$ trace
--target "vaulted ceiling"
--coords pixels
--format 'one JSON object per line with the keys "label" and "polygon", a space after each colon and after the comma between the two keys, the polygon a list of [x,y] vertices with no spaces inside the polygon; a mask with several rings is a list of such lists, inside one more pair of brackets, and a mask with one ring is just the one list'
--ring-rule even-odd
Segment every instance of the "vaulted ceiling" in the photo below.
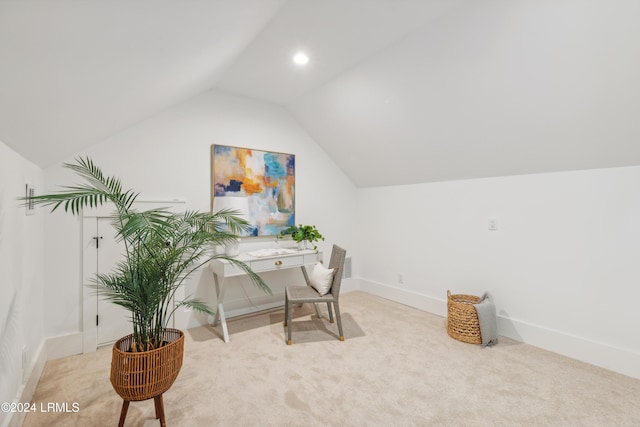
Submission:
{"label": "vaulted ceiling", "polygon": [[[0,0],[0,140],[43,168],[49,166],[136,123],[207,90],[218,89],[284,106],[359,187],[423,182],[640,164],[640,3],[636,0],[153,0],[122,1],[88,0]],[[303,68],[293,65],[290,57],[300,48],[308,52],[311,61]]]}

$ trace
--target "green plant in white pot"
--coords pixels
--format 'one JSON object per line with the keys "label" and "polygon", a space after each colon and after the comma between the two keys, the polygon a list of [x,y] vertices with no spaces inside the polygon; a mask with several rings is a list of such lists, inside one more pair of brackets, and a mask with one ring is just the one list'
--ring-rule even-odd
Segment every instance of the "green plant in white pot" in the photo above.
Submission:
{"label": "green plant in white pot", "polygon": [[313,244],[313,250],[317,250],[317,247],[314,243],[321,240],[325,240],[318,230],[315,225],[301,225],[294,225],[280,232],[279,236],[277,237],[282,238],[286,235],[291,235],[292,240],[298,243],[299,249],[310,249]]}
{"label": "green plant in white pot", "polygon": [[[184,306],[206,314],[214,314],[202,300],[189,297],[181,301],[174,301],[177,290],[193,273],[212,259],[219,258],[225,259],[243,269],[255,284],[270,294],[270,288],[246,264],[222,254],[216,254],[215,247],[236,241],[238,233],[249,228],[249,224],[234,211],[224,210],[214,213],[191,211],[173,213],[163,209],[137,211],[133,206],[139,194],[131,190],[123,190],[119,178],[104,176],[101,170],[88,158],[77,158],[76,163],[63,165],[76,173],[84,182],[55,193],[24,198],[25,203],[52,206],[52,212],[60,207],[76,216],[85,208],[111,203],[116,208],[111,218],[118,239],[123,242],[124,250],[123,258],[110,273],[96,275],[95,285],[107,300],[126,309],[131,316],[132,334],[118,341],[114,347],[114,354],[127,353],[153,352],[184,338],[183,332],[167,333],[170,320],[177,309]],[[111,382],[123,399],[123,417],[129,401],[142,400],[161,395],[171,384],[161,391],[149,391],[149,381],[154,375],[147,373],[141,376],[140,390],[147,390],[144,395],[131,394],[133,378],[138,378],[131,372],[114,372],[114,364],[112,360]],[[126,381],[125,396],[117,389],[116,382]],[[182,353],[178,362],[172,361],[179,371],[182,361]],[[156,363],[145,362],[139,365],[148,368]],[[125,365],[132,365],[131,361],[124,361]]]}

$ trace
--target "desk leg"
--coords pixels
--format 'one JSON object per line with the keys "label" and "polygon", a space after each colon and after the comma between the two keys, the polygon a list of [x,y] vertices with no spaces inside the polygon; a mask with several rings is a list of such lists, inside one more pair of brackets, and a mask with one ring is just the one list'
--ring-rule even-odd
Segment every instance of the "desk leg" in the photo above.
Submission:
{"label": "desk leg", "polygon": [[223,305],[225,287],[224,286],[224,277],[220,281],[215,273],[213,273],[216,291],[217,303],[218,310],[217,310],[214,318],[213,327],[217,326],[219,320],[222,327],[223,334],[223,338],[225,343],[229,342],[229,336],[228,331]]}
{"label": "desk leg", "polygon": [[218,305],[218,311],[221,324],[223,333],[223,338],[225,343],[229,342],[229,337],[227,325],[225,316],[224,311],[223,304],[221,303],[219,304]]}

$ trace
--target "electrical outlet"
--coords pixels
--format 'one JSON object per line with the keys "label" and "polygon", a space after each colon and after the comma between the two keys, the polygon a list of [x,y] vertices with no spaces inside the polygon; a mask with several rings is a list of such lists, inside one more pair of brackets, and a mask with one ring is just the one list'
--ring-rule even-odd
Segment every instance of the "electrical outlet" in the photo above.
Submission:
{"label": "electrical outlet", "polygon": [[493,231],[497,231],[497,220],[495,219],[489,219],[488,222],[488,230]]}

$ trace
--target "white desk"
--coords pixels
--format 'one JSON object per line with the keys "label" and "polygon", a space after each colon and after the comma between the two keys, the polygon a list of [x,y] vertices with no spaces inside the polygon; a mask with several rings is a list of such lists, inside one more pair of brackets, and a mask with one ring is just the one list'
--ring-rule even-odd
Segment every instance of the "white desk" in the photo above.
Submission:
{"label": "white desk", "polygon": [[[322,253],[311,250],[296,250],[292,253],[277,254],[273,249],[274,253],[266,256],[254,256],[249,253],[242,253],[233,258],[247,264],[253,271],[257,273],[295,268],[301,268],[306,277],[305,265],[313,264],[322,259]],[[223,336],[225,342],[229,342],[229,338],[223,304],[225,293],[225,279],[231,277],[246,275],[245,271],[238,266],[229,261],[222,259],[215,259],[209,262],[209,269],[212,271],[215,283],[218,306],[215,316],[213,325],[216,326],[219,320],[222,326]]]}

